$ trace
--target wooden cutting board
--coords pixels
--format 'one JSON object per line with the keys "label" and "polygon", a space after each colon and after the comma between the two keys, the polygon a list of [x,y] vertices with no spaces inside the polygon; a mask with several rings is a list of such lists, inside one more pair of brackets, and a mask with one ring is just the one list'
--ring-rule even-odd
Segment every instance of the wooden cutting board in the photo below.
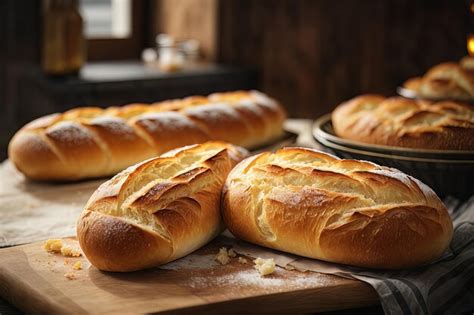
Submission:
{"label": "wooden cutting board", "polygon": [[[227,314],[248,311],[263,313],[293,313],[325,311],[373,305],[378,303],[377,295],[370,286],[362,282],[311,272],[288,271],[279,267],[274,274],[262,278],[253,267],[253,263],[248,258],[246,264],[240,263],[236,257],[228,264],[223,266],[216,263],[213,258],[223,244],[220,238],[194,253],[176,262],[166,266],[167,270],[157,268],[133,273],[115,273],[101,272],[87,262],[86,257],[70,258],[45,252],[40,243],[0,249],[0,295],[22,310],[31,313],[72,313],[76,314],[89,313],[185,313]],[[73,264],[77,261],[81,261],[83,270],[73,270]],[[67,239],[68,243],[77,246],[77,240]]]}

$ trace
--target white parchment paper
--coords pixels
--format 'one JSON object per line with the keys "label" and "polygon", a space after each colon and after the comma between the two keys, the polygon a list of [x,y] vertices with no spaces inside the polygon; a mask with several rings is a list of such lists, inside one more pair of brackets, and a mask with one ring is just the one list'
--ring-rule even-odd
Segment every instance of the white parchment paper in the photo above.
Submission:
{"label": "white parchment paper", "polygon": [[50,238],[74,236],[76,221],[85,204],[92,193],[105,179],[78,182],[65,184],[43,183],[28,181],[8,160],[0,163],[0,247],[29,243]]}

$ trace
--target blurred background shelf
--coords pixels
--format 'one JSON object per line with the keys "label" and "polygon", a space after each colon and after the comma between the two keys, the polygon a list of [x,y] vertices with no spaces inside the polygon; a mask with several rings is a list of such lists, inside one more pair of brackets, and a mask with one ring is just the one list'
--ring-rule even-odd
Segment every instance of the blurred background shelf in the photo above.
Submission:
{"label": "blurred background shelf", "polygon": [[[19,89],[19,99],[17,107],[21,118],[20,123],[25,123],[44,113],[62,111],[79,106],[97,106],[102,107],[132,103],[149,103],[167,99],[178,98],[188,95],[204,95],[217,91],[223,91],[256,88],[257,77],[255,71],[249,68],[222,66],[210,63],[201,63],[178,72],[166,73],[156,69],[148,68],[138,61],[116,61],[112,62],[98,62],[86,64],[77,77],[61,78],[60,79],[47,77],[38,72],[26,77],[25,81]],[[34,108],[29,104],[36,103]]]}
{"label": "blurred background shelf", "polygon": [[18,87],[18,93],[14,110],[15,120],[11,122],[14,127],[9,128],[0,134],[2,149],[0,153],[0,160],[6,158],[6,145],[16,129],[33,119],[49,113],[64,111],[79,106],[96,106],[103,107],[143,102],[148,103],[191,95],[206,95],[213,92],[246,89],[253,89],[257,87],[257,72],[251,68],[226,66],[209,63],[200,63],[179,72],[166,73],[144,66],[142,62],[136,61],[112,61],[110,62],[97,62],[86,64],[77,77],[55,78],[47,77],[37,70],[22,77],[22,82]]}
{"label": "blurred background shelf", "polygon": [[[466,54],[466,36],[471,33],[474,23],[469,10],[469,1],[431,0],[344,1],[318,0],[312,1],[268,0],[132,0],[130,11],[130,37],[119,39],[87,38],[88,50],[87,56],[88,62],[82,70],[80,77],[60,82],[42,77],[40,72],[41,33],[41,0],[1,0],[0,5],[0,118],[0,158],[5,157],[8,139],[22,123],[41,115],[79,105],[115,105],[135,101],[157,101],[162,99],[234,89],[257,88],[281,101],[291,117],[313,119],[330,111],[341,102],[361,93],[380,93],[394,96],[395,90],[406,78],[419,75],[434,64],[450,60],[457,60]],[[140,54],[143,49],[154,45],[155,35],[165,32],[178,38],[191,38],[199,41],[204,64],[202,68],[166,75],[140,66]],[[81,0],[82,4],[96,1]]]}

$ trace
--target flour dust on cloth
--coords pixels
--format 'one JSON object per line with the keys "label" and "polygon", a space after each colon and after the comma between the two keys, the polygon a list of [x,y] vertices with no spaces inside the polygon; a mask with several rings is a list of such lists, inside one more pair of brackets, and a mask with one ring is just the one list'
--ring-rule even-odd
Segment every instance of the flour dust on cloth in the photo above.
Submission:
{"label": "flour dust on cloth", "polygon": [[29,243],[51,238],[75,236],[76,222],[90,196],[105,179],[68,183],[49,183],[28,181],[8,160],[0,163],[0,247],[10,246]]}
{"label": "flour dust on cloth", "polygon": [[[97,187],[109,178],[68,183],[58,183],[36,182],[28,180],[17,170],[9,160],[0,163],[0,247],[17,245],[40,241],[50,238],[70,237],[76,235],[76,223],[79,216],[88,200]],[[289,119],[285,124],[285,129],[299,134],[304,133],[308,141],[312,139],[310,131],[312,120]],[[303,142],[298,145],[307,145]]]}
{"label": "flour dust on cloth", "polygon": [[407,270],[391,271],[383,270],[373,270],[343,265],[305,258],[272,250],[254,246],[239,240],[233,249],[240,254],[253,257],[273,258],[277,265],[286,268],[295,268],[301,271],[311,271],[336,275],[347,278],[360,280],[369,284],[377,291],[382,306],[386,314],[457,314],[466,313],[473,314],[474,308],[474,196],[464,204],[453,198],[446,198],[444,201],[453,219],[454,225],[454,232],[453,239],[447,252],[437,261],[429,265]]}

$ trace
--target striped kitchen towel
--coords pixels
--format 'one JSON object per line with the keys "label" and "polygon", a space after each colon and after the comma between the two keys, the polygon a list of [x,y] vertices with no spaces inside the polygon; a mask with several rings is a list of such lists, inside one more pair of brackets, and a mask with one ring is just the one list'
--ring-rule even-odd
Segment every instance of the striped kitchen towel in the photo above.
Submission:
{"label": "striped kitchen towel", "polygon": [[400,271],[383,271],[377,272],[364,270],[357,268],[347,268],[353,277],[368,283],[372,285],[379,295],[382,306],[386,314],[473,314],[474,310],[474,196],[463,205],[453,198],[449,198],[444,201],[449,210],[454,222],[454,235],[448,252],[440,259],[436,263],[410,270]]}

